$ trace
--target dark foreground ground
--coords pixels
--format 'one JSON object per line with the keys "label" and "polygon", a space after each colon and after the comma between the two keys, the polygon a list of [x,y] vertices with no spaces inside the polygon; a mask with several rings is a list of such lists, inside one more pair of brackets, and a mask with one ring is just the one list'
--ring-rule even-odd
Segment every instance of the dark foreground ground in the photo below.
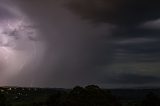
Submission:
{"label": "dark foreground ground", "polygon": [[160,93],[160,89],[108,89],[100,89],[98,86],[92,85],[83,88],[78,86],[72,89],[55,89],[29,88],[9,87],[1,87],[0,90],[0,106],[160,106],[160,98],[159,100]]}

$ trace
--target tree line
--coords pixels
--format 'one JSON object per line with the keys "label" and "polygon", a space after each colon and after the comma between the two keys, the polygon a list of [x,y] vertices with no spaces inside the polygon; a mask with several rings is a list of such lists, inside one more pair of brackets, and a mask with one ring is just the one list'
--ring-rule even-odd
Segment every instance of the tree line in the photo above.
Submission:
{"label": "tree line", "polygon": [[[72,89],[68,91],[57,91],[53,94],[48,95],[48,96],[45,102],[40,102],[42,101],[35,102],[28,106],[160,106],[160,98],[155,94],[151,92],[152,93],[147,94],[145,98],[139,102],[135,103],[128,103],[124,105],[121,100],[113,95],[112,94],[110,90],[104,90],[99,87],[95,85],[88,85],[90,86],[83,87],[77,86]],[[0,106],[12,106],[12,105],[7,98],[8,97],[4,95],[6,94],[0,93]],[[16,106],[27,106],[22,104],[20,105],[13,105]]]}

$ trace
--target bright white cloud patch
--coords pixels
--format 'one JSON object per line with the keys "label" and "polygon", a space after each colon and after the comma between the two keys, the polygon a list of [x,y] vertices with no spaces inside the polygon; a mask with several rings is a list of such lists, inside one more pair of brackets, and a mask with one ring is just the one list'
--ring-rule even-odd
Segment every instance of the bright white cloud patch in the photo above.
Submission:
{"label": "bright white cloud patch", "polygon": [[11,8],[12,6],[3,5],[5,6],[1,7],[5,10],[6,8],[9,13],[14,15],[13,17],[3,18],[5,19],[0,19],[0,82],[1,80],[0,84],[3,84],[3,81],[9,78],[18,74],[22,71],[28,66],[30,67],[29,69],[31,68],[31,63],[32,64],[34,63],[35,66],[34,67],[38,64],[39,60],[42,56],[43,52],[43,45],[42,41],[39,41],[39,35],[38,31],[33,23],[23,14],[15,8]]}

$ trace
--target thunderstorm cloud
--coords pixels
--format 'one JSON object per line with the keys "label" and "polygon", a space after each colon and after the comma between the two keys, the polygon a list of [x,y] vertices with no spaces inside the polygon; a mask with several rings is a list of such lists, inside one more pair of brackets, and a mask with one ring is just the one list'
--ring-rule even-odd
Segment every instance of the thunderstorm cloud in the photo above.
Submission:
{"label": "thunderstorm cloud", "polygon": [[[28,86],[51,87],[70,87],[77,85],[97,84],[106,87],[116,87],[139,86],[154,86],[160,84],[160,36],[159,38],[160,30],[160,13],[159,15],[160,7],[159,2],[155,0],[148,1],[142,0],[136,0],[132,1],[124,0],[53,0],[8,0],[4,1],[2,0],[0,7],[0,23],[1,21],[0,31],[5,28],[1,33],[0,39],[6,39],[6,33],[9,40],[14,42],[7,45],[17,51],[15,53],[19,55],[30,56],[23,59],[29,61],[30,65],[25,65],[24,69],[11,77],[7,78],[5,85]],[[2,58],[0,64],[0,68],[6,64]],[[4,40],[0,40],[0,45],[7,42]],[[20,64],[21,60],[17,60],[17,64]],[[31,48],[35,44],[35,49]],[[39,62],[35,65],[35,60]],[[16,53],[21,51],[25,53]],[[32,52],[36,49],[36,53]],[[4,27],[6,24],[7,28]]]}

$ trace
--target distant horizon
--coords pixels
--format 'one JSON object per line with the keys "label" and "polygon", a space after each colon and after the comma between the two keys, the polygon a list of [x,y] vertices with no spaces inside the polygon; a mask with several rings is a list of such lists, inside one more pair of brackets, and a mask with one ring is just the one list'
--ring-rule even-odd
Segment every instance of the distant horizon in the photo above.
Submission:
{"label": "distant horizon", "polygon": [[[99,86],[100,88],[105,89],[160,89],[160,86],[138,86],[134,87],[136,86],[128,87],[110,87],[106,88],[108,87],[103,87]],[[34,87],[22,86],[0,86],[0,88],[34,88],[47,89],[71,89],[77,86],[80,86],[78,85],[71,87],[65,87],[67,88],[63,87],[38,87],[34,86],[36,87],[32,86]],[[86,86],[81,86],[81,87],[85,87]],[[85,85],[87,86],[89,85]]]}

